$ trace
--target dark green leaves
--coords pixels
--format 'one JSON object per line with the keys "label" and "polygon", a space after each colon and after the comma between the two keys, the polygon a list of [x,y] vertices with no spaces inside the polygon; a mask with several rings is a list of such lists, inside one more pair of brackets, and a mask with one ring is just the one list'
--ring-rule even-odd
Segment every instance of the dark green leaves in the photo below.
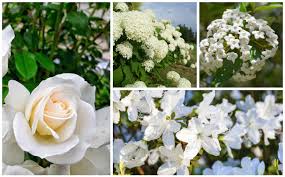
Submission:
{"label": "dark green leaves", "polygon": [[39,62],[40,66],[49,71],[53,73],[55,72],[55,66],[52,60],[51,61],[48,57],[41,53],[36,53],[35,56],[36,60]]}
{"label": "dark green leaves", "polygon": [[34,30],[29,30],[25,32],[24,35],[24,40],[28,48],[32,50],[36,50],[38,46],[39,40],[39,38],[37,32]]}
{"label": "dark green leaves", "polygon": [[256,49],[258,48],[252,47],[250,51],[251,60],[257,60],[255,59],[260,58],[261,54],[260,50]]}
{"label": "dark green leaves", "polygon": [[67,21],[72,25],[72,29],[78,34],[83,35],[87,35],[88,32],[89,34],[89,21],[87,15],[82,12],[72,12],[67,15]]}
{"label": "dark green leaves", "polygon": [[124,78],[123,72],[121,66],[118,67],[118,68],[114,70],[113,74],[114,84],[116,86],[120,85],[121,81],[122,82]]}
{"label": "dark green leaves", "polygon": [[232,77],[235,72],[239,70],[241,66],[243,61],[239,58],[235,60],[235,63],[231,62],[233,61],[227,60],[228,59],[223,60],[223,66],[216,71],[214,78],[214,85],[217,86],[216,84],[224,84],[222,83],[228,80]]}
{"label": "dark green leaves", "polygon": [[14,54],[16,67],[17,70],[23,78],[23,80],[28,80],[32,78],[36,75],[37,71],[37,64],[33,54],[29,52],[23,51],[25,52],[18,52]]}

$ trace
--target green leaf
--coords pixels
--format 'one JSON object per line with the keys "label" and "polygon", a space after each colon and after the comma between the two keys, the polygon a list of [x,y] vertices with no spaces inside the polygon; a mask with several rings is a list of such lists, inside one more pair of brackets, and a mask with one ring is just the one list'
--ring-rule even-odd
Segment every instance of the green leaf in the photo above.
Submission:
{"label": "green leaf", "polygon": [[39,40],[39,38],[37,32],[34,30],[28,30],[30,31],[26,31],[24,34],[24,40],[28,48],[32,50],[36,50],[38,46]]}
{"label": "green leaf", "polygon": [[130,67],[131,66],[125,65],[124,65],[122,69],[125,77],[124,78],[124,82],[123,80],[122,85],[133,84],[135,81],[135,79]]}
{"label": "green leaf", "polygon": [[53,73],[55,72],[55,65],[52,60],[51,61],[48,57],[41,53],[36,53],[35,56],[36,60],[39,62],[40,66],[49,71]]}
{"label": "green leaf", "polygon": [[18,52],[14,54],[16,67],[17,70],[23,78],[24,80],[28,80],[32,78],[36,75],[37,71],[37,64],[33,54],[29,52],[25,51],[23,52]]}
{"label": "green leaf", "polygon": [[78,34],[83,35],[88,35],[89,31],[89,21],[87,15],[82,12],[74,12],[74,11],[72,12],[67,14],[67,21],[72,25],[72,29]]}
{"label": "green leaf", "polygon": [[242,12],[247,12],[247,7],[248,3],[247,2],[244,2],[240,3],[239,11],[240,10]]}
{"label": "green leaf", "polygon": [[259,6],[255,8],[255,12],[261,11],[270,10],[278,8],[282,8],[284,6],[281,4],[268,4],[270,5],[263,6]]}
{"label": "green leaf", "polygon": [[235,60],[235,63],[231,63],[233,62],[229,60],[223,60],[223,66],[216,71],[214,78],[214,85],[219,84],[223,84],[223,83],[231,78],[235,72],[239,70],[242,64],[242,60],[238,58],[238,59]]}
{"label": "green leaf", "polygon": [[131,71],[136,74],[136,75],[138,78],[140,73],[139,72],[140,63],[135,61],[133,61],[135,62],[131,61]]}
{"label": "green leaf", "polygon": [[122,81],[123,81],[124,78],[123,73],[121,66],[118,67],[118,68],[114,70],[113,74],[114,86],[120,86]]}
{"label": "green leaf", "polygon": [[251,58],[249,59],[253,60],[257,60],[256,59],[261,57],[261,51],[254,47],[253,46],[250,50],[250,54]]}

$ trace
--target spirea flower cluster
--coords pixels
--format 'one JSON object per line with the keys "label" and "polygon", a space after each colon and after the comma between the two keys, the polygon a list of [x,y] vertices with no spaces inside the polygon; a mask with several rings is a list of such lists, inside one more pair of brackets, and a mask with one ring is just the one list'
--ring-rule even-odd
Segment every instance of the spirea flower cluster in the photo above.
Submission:
{"label": "spirea flower cluster", "polygon": [[[283,107],[281,103],[276,103],[276,99],[274,95],[268,94],[264,97],[264,101],[255,101],[250,95],[246,96],[244,100],[238,99],[234,104],[224,98],[219,104],[214,101],[215,97],[221,96],[219,92],[215,93],[215,91],[203,94],[203,99],[201,102],[191,106],[186,105],[189,99],[189,92],[172,90],[166,91],[157,90],[149,91],[114,91],[114,106],[113,113],[115,126],[123,124],[121,116],[126,115],[129,122],[140,129],[142,138],[141,139],[131,138],[127,141],[118,138],[114,140],[114,163],[121,167],[118,171],[119,174],[123,168],[128,169],[145,165],[161,164],[157,170],[157,174],[162,175],[170,175],[174,174],[181,175],[193,174],[195,172],[189,170],[202,170],[202,174],[227,175],[239,175],[244,174],[251,175],[264,174],[266,167],[261,155],[259,148],[270,145],[271,140],[282,138],[282,127]],[[217,161],[212,164],[205,165],[208,155],[217,156],[228,157],[228,161]],[[245,151],[253,151],[252,155],[257,157],[253,158],[246,156],[236,160],[234,151],[243,151],[243,149],[248,149]],[[280,142],[279,146],[278,157],[276,151],[276,159],[282,166],[282,145]],[[237,97],[237,92],[231,94],[232,97]],[[172,78],[176,77],[173,73]]]}
{"label": "spirea flower cluster", "polygon": [[191,82],[185,78],[181,78],[179,74],[180,73],[178,73],[174,71],[169,71],[167,74],[167,79],[175,83],[177,87],[186,88],[190,88],[191,86]]}
{"label": "spirea flower cluster", "polygon": [[128,5],[124,3],[117,3],[115,7],[113,15],[114,23],[113,33],[114,47],[115,51],[123,58],[128,60],[133,58],[133,57],[138,59],[143,60],[142,65],[145,69],[146,72],[151,72],[156,65],[166,58],[169,57],[173,58],[175,61],[185,65],[188,63],[191,58],[190,55],[191,50],[193,50],[193,46],[185,42],[185,40],[180,36],[183,35],[179,32],[179,28],[175,28],[169,21],[165,20],[160,21],[156,19],[155,14],[151,10],[139,11],[134,10],[128,11],[126,7]]}
{"label": "spirea flower cluster", "polygon": [[205,71],[209,75],[214,75],[217,70],[223,66],[226,59],[237,65],[242,64],[234,69],[232,78],[236,81],[246,81],[254,79],[256,77],[256,73],[261,70],[265,64],[266,60],[272,58],[275,54],[278,48],[278,37],[273,29],[268,24],[266,20],[256,18],[245,12],[240,12],[239,9],[228,9],[223,14],[222,18],[214,20],[207,28],[207,38],[202,40],[200,43],[200,54],[201,70]]}

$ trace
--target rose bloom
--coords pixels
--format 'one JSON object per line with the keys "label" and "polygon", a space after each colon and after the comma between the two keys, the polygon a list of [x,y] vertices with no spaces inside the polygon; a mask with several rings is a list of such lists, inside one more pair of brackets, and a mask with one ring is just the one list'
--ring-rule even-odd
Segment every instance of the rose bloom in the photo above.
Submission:
{"label": "rose bloom", "polygon": [[8,82],[9,92],[5,99],[5,103],[12,108],[17,114],[8,118],[13,121],[13,132],[17,143],[22,150],[28,152],[33,155],[41,158],[45,158],[49,161],[56,164],[72,164],[78,162],[84,157],[86,150],[90,147],[96,147],[96,120],[94,102],[95,104],[95,87],[91,86],[82,78],[75,74],[60,74],[42,81],[31,93],[22,85],[19,82],[12,80]]}

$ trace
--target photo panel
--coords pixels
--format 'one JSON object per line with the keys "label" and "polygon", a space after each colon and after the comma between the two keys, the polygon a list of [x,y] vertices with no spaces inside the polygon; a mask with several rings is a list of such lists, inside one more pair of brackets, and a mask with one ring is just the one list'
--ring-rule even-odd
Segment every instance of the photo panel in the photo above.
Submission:
{"label": "photo panel", "polygon": [[195,2],[129,2],[125,3],[121,2],[113,2],[113,9],[113,83],[114,87],[144,88],[147,87],[158,87],[162,88],[169,87],[180,87],[185,88],[196,87],[196,62],[196,48],[197,26],[196,17],[197,11]]}
{"label": "photo panel", "polygon": [[283,152],[282,140],[283,136],[283,100],[282,91],[263,91],[215,90],[211,91],[187,90],[113,90],[113,175],[120,175],[233,175],[263,175],[267,174],[274,175],[282,174]]}
{"label": "photo panel", "polygon": [[2,144],[2,175],[110,175],[110,71],[109,67],[110,59],[110,3],[104,2],[82,2],[72,3],[66,2],[62,3],[42,2],[7,2],[2,4]]}
{"label": "photo panel", "polygon": [[200,58],[200,87],[282,87],[283,63],[283,55],[282,51],[283,45],[283,3],[281,2],[201,2],[200,5]]}

